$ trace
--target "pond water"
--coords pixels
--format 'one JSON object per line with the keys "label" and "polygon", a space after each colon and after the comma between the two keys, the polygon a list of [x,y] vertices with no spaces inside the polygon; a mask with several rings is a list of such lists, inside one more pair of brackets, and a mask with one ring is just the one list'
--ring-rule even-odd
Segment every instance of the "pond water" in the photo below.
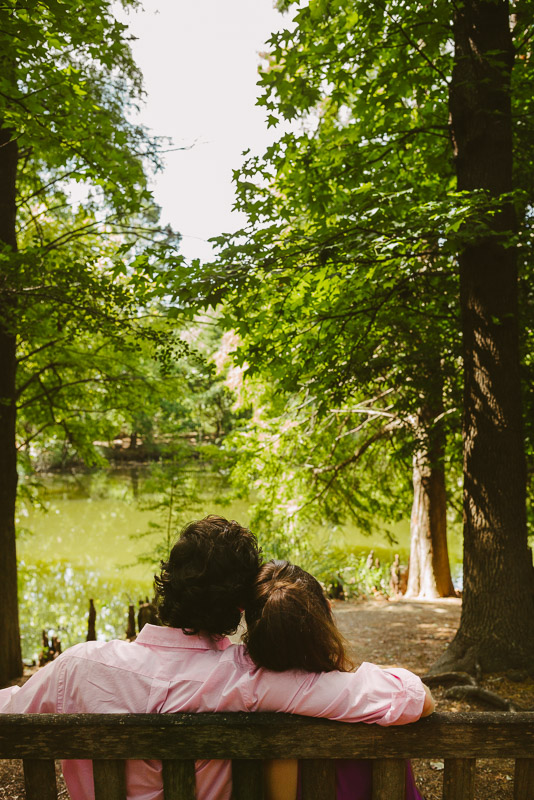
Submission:
{"label": "pond water", "polygon": [[[178,530],[190,520],[213,512],[249,524],[249,504],[243,501],[228,502],[228,491],[220,476],[200,466],[177,473],[172,495],[162,493],[163,481],[168,486],[168,477],[161,468],[143,469],[102,470],[89,474],[44,476],[40,478],[37,503],[21,500],[17,517],[21,632],[24,659],[35,659],[41,648],[41,631],[58,634],[64,648],[86,638],[89,598],[95,599],[97,638],[125,637],[128,605],[152,597],[153,576],[160,560]],[[391,527],[398,542],[392,547],[384,536],[370,538],[349,525],[317,532],[319,541],[366,553],[372,548],[383,561],[389,561],[397,551],[406,564],[409,550],[409,525],[407,521]],[[450,544],[453,573],[458,580],[461,569],[461,541],[452,535]]]}

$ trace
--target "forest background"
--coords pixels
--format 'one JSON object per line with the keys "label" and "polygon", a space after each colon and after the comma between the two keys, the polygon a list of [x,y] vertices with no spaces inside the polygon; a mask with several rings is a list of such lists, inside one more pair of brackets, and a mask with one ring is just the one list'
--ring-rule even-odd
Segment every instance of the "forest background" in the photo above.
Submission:
{"label": "forest background", "polygon": [[[281,126],[282,134],[263,155],[252,154],[235,173],[237,204],[248,220],[240,231],[218,237],[214,263],[188,262],[180,252],[180,234],[162,225],[150,189],[150,174],[160,168],[168,142],[150,136],[134,119],[143,95],[141,77],[132,57],[126,28],[105,0],[89,0],[81,10],[69,0],[2,0],[0,99],[0,562],[5,624],[0,633],[0,683],[21,674],[14,519],[17,495],[30,496],[36,470],[59,465],[96,466],[113,454],[105,444],[127,436],[131,456],[166,459],[176,466],[193,458],[224,474],[243,497],[253,488],[253,525],[268,556],[287,557],[313,569],[332,592],[350,594],[356,561],[347,554],[313,550],[311,529],[349,518],[369,533],[411,515],[411,539],[408,595],[426,597],[454,594],[447,554],[447,517],[462,515],[464,535],[463,609],[458,634],[435,668],[494,669],[531,666],[534,653],[534,573],[527,529],[532,517],[532,217],[533,171],[532,56],[533,6],[531,2],[380,2],[372,10],[357,0],[279,1],[289,25],[270,39],[260,73],[260,98],[269,126]],[[171,468],[159,493],[170,520],[162,547],[169,545],[178,480]]]}

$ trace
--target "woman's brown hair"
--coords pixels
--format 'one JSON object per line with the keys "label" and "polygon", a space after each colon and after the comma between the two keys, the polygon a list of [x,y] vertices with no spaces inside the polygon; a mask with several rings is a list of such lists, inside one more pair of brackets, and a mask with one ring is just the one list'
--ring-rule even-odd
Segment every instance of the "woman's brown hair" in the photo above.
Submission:
{"label": "woman's brown hair", "polygon": [[348,671],[353,667],[345,652],[343,639],[334,622],[329,603],[320,584],[314,577],[299,567],[284,561],[272,561],[263,565],[259,570],[253,590],[253,596],[245,610],[247,631],[243,638],[249,654],[257,665],[275,671],[299,669],[311,672]]}

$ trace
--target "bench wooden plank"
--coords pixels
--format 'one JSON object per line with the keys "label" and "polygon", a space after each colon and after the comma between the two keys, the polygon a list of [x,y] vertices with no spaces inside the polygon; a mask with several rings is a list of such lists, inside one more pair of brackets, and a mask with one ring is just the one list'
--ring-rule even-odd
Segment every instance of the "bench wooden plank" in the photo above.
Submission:
{"label": "bench wooden plank", "polygon": [[476,760],[472,758],[457,758],[455,759],[446,759],[444,765],[443,800],[473,800],[475,787],[476,765]]}
{"label": "bench wooden plank", "polygon": [[162,774],[165,800],[196,800],[195,767],[195,762],[191,759],[185,759],[183,760],[164,760],[162,763]]}
{"label": "bench wooden plank", "polygon": [[235,759],[232,763],[232,781],[233,785],[232,800],[263,800],[264,794],[264,785],[263,762],[257,759]]}
{"label": "bench wooden plank", "polygon": [[95,795],[95,800],[126,800],[126,785],[125,760],[99,760],[93,761],[93,772]]}
{"label": "bench wooden plank", "polygon": [[534,758],[528,759],[517,759],[515,764],[514,787],[514,800],[534,800]]}
{"label": "bench wooden plank", "polygon": [[300,762],[302,793],[303,800],[336,800],[336,781],[335,762],[331,759],[318,759],[316,760],[304,760]]}
{"label": "bench wooden plank", "polygon": [[406,764],[405,759],[398,759],[391,758],[387,759],[375,759],[373,763],[373,771],[372,800],[405,800],[405,774]]}
{"label": "bench wooden plank", "polygon": [[55,762],[51,759],[23,759],[24,776],[26,796],[26,800],[57,800],[57,791],[55,767]]}
{"label": "bench wooden plank", "polygon": [[337,758],[352,758],[356,752],[360,758],[386,757],[401,758],[455,758],[460,754],[467,758],[530,758],[534,750],[534,713],[480,712],[465,714],[436,714],[409,725],[396,727],[394,732],[376,725],[351,724],[280,714],[246,714],[76,715],[0,715],[0,757],[9,758],[92,758],[106,759],[129,758],[161,759],[190,758],[193,753],[198,758],[328,758],[334,751]]}

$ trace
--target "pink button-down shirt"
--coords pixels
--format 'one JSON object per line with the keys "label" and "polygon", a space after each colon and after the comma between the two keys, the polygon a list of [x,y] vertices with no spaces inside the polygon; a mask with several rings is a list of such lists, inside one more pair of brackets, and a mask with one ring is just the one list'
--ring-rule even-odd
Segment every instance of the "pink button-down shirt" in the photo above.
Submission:
{"label": "pink button-down shirt", "polygon": [[[402,724],[417,720],[421,716],[425,695],[423,685],[418,677],[402,668],[385,670],[364,662],[355,673],[334,672],[317,674],[294,671],[276,673],[255,667],[242,645],[231,644],[226,638],[217,641],[201,636],[188,636],[178,629],[146,625],[135,641],[88,642],[71,647],[55,661],[40,670],[22,687],[12,687],[0,691],[0,713],[156,713],[223,711],[280,711],[353,722],[360,721],[382,725]],[[127,792],[129,800],[162,800],[161,763],[152,761],[129,761],[127,769]],[[198,761],[197,766],[197,790],[199,800],[229,800],[231,793],[231,772],[229,763],[224,761]],[[94,800],[91,761],[64,761],[63,770],[72,800]]]}

